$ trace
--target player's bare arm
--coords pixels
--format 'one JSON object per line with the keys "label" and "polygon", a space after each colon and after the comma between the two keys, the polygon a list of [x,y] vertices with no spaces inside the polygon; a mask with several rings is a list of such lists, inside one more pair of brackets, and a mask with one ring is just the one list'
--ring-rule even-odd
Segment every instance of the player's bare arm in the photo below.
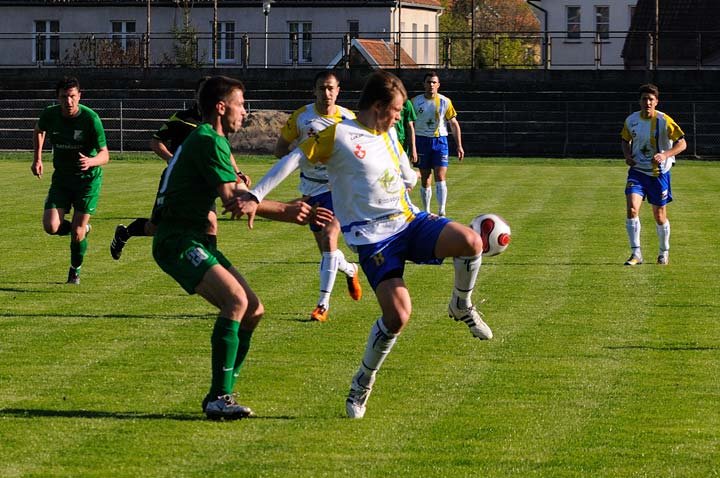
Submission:
{"label": "player's bare arm", "polygon": [[42,152],[45,139],[46,132],[39,129],[36,124],[34,129],[33,136],[33,146],[34,150],[33,157],[33,161],[31,165],[31,171],[38,179],[42,178],[43,172]]}
{"label": "player's bare arm", "polygon": [[459,123],[456,118],[451,118],[450,123],[453,134],[457,147],[457,152],[458,160],[461,161],[464,159],[464,150],[462,144],[461,129]]}
{"label": "player's bare arm", "polygon": [[88,157],[81,153],[79,153],[79,162],[81,171],[86,171],[91,168],[104,165],[109,162],[109,152],[106,146],[99,150],[97,155],[92,157]]}
{"label": "player's bare arm", "polygon": [[621,141],[621,145],[625,161],[628,166],[634,166],[636,163],[632,156],[631,143],[623,139]]}
{"label": "player's bare arm", "polygon": [[680,138],[679,140],[674,143],[672,149],[658,153],[653,156],[653,162],[659,164],[666,160],[668,157],[672,157],[677,155],[686,150],[687,144],[684,138]]}

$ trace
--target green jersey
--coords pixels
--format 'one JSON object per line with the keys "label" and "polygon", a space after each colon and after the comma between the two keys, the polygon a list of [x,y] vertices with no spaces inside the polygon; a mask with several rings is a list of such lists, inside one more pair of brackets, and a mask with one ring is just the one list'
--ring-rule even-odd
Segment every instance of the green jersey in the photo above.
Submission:
{"label": "green jersey", "polygon": [[46,108],[41,114],[38,121],[38,129],[47,133],[47,137],[53,145],[53,165],[56,172],[64,176],[96,177],[100,172],[100,167],[93,167],[86,171],[81,171],[79,167],[79,152],[88,157],[96,156],[99,150],[107,145],[103,125],[98,115],[91,109],[83,105],[79,105],[79,112],[76,116],[69,118],[62,116],[60,106],[54,105]]}
{"label": "green jersey", "polygon": [[237,176],[231,162],[231,151],[230,144],[226,137],[220,135],[208,124],[201,124],[193,131],[178,149],[168,165],[158,191],[156,203],[156,215],[160,230],[174,226],[204,234],[208,225],[207,217],[218,196],[217,187],[224,183],[236,183]]}
{"label": "green jersey", "polygon": [[409,122],[414,122],[417,120],[417,116],[410,100],[406,100],[401,115],[400,121],[395,123],[395,127],[399,142],[405,147],[406,132],[405,132]]}

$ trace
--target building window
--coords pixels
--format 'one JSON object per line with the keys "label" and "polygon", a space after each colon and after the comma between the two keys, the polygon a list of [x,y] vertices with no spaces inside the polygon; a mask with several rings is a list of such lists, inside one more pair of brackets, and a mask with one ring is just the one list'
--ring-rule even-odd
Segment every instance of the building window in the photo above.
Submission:
{"label": "building window", "polygon": [[38,62],[53,62],[59,60],[59,21],[55,20],[40,20],[35,22],[34,29],[34,38],[33,61]]}
{"label": "building window", "polygon": [[[424,47],[423,58],[423,64],[429,64],[429,59],[428,57],[430,49],[430,36],[429,25],[425,24],[424,27],[424,33],[423,37],[424,41],[423,49]],[[418,60],[414,58],[414,60]]]}
{"label": "building window", "polygon": [[[234,62],[236,58],[235,47],[235,22],[217,22],[217,60],[221,62]],[[215,49],[212,44],[212,37],[210,40],[210,55],[211,59],[214,59]],[[211,23],[211,31],[213,27]]]}
{"label": "building window", "polygon": [[631,5],[630,7],[629,5],[629,10],[628,29],[629,29],[632,24],[632,21],[636,10],[636,6],[635,5]]}
{"label": "building window", "polygon": [[116,47],[126,52],[137,52],[139,47],[139,38],[136,34],[136,26],[135,21],[111,21],[111,41]]}
{"label": "building window", "polygon": [[578,6],[567,6],[567,38],[574,39],[579,39],[581,30],[581,8]]}
{"label": "building window", "polygon": [[350,38],[353,39],[359,38],[359,21],[357,20],[348,20],[348,31],[350,35]]}
{"label": "building window", "polygon": [[[300,63],[308,63],[312,62],[312,22],[289,22],[289,47],[288,51],[289,55],[288,60],[292,62],[296,59]],[[297,44],[294,43],[294,38],[297,38]]]}
{"label": "building window", "polygon": [[595,6],[595,29],[600,39],[609,39],[610,23],[609,6]]}
{"label": "building window", "polygon": [[418,58],[418,27],[417,23],[412,23],[412,36],[411,51],[411,55],[414,59]]}

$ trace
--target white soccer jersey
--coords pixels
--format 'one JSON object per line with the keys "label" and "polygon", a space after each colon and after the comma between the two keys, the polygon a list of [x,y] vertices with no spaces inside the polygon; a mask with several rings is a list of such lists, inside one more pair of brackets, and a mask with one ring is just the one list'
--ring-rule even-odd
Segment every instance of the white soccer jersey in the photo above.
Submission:
{"label": "white soccer jersey", "polygon": [[642,118],[639,111],[633,113],[626,118],[621,133],[622,139],[631,143],[632,156],[636,164],[631,168],[650,176],[657,176],[660,172],[665,173],[670,170],[675,161],[675,157],[671,156],[659,165],[651,160],[656,153],[666,151],[672,148],[673,143],[684,136],[684,132],[668,115],[656,110],[655,116],[648,119]]}
{"label": "white soccer jersey", "polygon": [[450,99],[438,93],[435,97],[428,99],[422,93],[411,100],[417,116],[415,123],[415,132],[416,136],[433,137],[448,136],[447,122],[458,115],[457,114]]}
{"label": "white soccer jersey", "polygon": [[378,242],[403,230],[414,217],[416,210],[410,201],[406,188],[413,185],[418,178],[410,166],[406,155],[399,144],[395,130],[391,128],[389,132],[381,133],[368,129],[355,120],[345,120],[322,131],[317,136],[302,143],[299,148],[311,163],[322,163],[326,165],[333,194],[333,206],[348,245],[360,245]]}
{"label": "white soccer jersey", "polygon": [[[318,112],[314,103],[302,107],[293,112],[281,130],[281,136],[289,143],[294,143],[298,144],[328,127],[345,119],[355,119],[355,114],[349,109],[336,105],[335,113],[331,115],[324,115]],[[300,183],[298,187],[301,194],[308,196],[314,196],[328,191],[328,176],[324,164],[311,164],[304,158],[300,164]]]}

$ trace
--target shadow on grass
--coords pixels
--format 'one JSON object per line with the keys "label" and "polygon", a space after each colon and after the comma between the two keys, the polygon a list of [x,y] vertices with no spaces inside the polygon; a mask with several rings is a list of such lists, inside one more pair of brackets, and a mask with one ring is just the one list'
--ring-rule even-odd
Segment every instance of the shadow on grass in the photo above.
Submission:
{"label": "shadow on grass", "polygon": [[[130,412],[114,412],[83,410],[58,410],[36,409],[6,408],[8,409],[0,409],[0,417],[35,418],[75,418],[98,419],[135,420],[163,420],[186,421],[197,421],[212,422],[201,413],[152,413]],[[274,419],[272,420],[292,420],[296,417],[286,416],[275,416],[259,417],[250,417],[242,420]]]}
{"label": "shadow on grass", "polygon": [[639,344],[637,345],[604,346],[603,348],[611,350],[644,350],[667,351],[711,351],[720,350],[720,346],[704,346],[693,344]]}
{"label": "shadow on grass", "polygon": [[77,318],[100,319],[149,319],[172,320],[191,320],[195,319],[206,320],[215,320],[218,314],[200,314],[196,315],[180,314],[83,314],[71,313],[63,314],[41,313],[23,313],[1,312],[0,318],[7,317],[24,317],[31,318],[35,317],[48,318]]}

